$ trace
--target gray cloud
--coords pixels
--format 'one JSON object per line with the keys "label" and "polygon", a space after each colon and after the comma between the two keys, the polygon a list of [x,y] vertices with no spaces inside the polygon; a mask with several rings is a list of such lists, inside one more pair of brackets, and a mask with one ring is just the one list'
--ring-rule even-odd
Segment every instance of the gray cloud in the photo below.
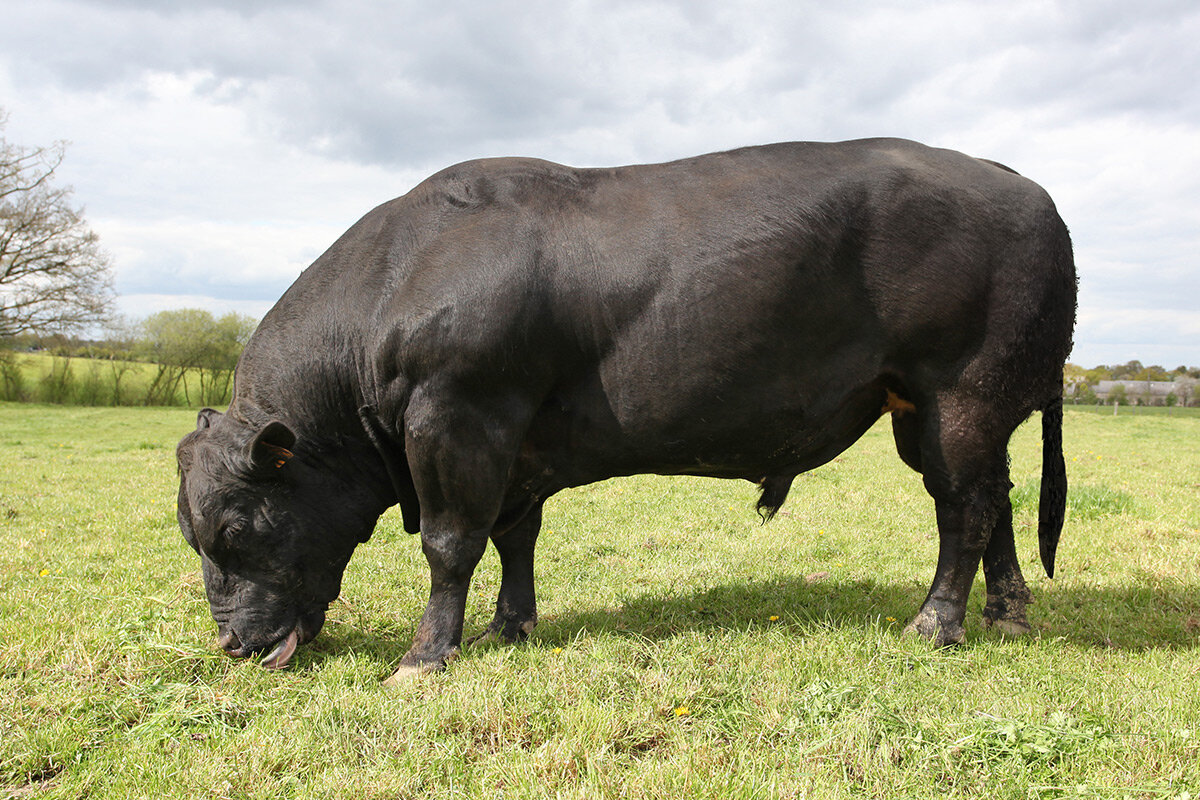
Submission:
{"label": "gray cloud", "polygon": [[171,4],[130,0],[45,0],[8,9],[0,35],[0,97],[14,114],[9,131],[75,140],[64,168],[118,257],[119,287],[132,294],[267,300],[277,296],[302,266],[358,215],[445,164],[482,155],[529,154],[584,165],[656,160],[762,141],[903,135],[1005,161],[1048,187],[1075,234],[1085,298],[1078,342],[1106,342],[1118,317],[1132,330],[1152,331],[1156,314],[1175,321],[1161,341],[1190,337],[1200,289],[1194,254],[1200,251],[1200,86],[1200,9],[1190,0],[1093,0],[828,4],[757,0],[739,3],[666,1],[376,3],[329,0]]}

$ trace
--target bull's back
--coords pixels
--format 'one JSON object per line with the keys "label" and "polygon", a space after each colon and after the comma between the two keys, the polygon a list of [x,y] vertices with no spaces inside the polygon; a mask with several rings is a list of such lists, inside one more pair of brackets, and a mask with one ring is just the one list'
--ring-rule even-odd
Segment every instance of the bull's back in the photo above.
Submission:
{"label": "bull's back", "polygon": [[[554,306],[572,311],[563,318],[571,338],[591,346],[595,363],[576,380],[570,401],[583,411],[576,438],[602,448],[626,447],[625,457],[696,460],[712,466],[722,453],[736,455],[729,469],[773,459],[799,464],[845,445],[878,415],[890,387],[932,395],[980,350],[1006,351],[1032,337],[1047,289],[1034,258],[1054,210],[1038,187],[992,164],[903,142],[885,141],[829,145],[779,145],[618,172],[553,227]],[[1020,375],[1003,374],[993,381],[1016,389]],[[979,370],[1011,371],[1009,366],[981,363]],[[1012,286],[997,293],[997,279]]]}

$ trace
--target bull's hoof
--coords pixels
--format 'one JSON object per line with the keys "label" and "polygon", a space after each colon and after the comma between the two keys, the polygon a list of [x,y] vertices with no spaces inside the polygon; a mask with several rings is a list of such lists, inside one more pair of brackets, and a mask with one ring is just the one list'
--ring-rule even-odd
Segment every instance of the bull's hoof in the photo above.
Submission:
{"label": "bull's hoof", "polygon": [[396,688],[408,685],[417,679],[424,675],[444,670],[449,663],[458,657],[460,651],[458,647],[453,647],[443,658],[434,658],[414,656],[411,652],[405,655],[396,671],[387,679],[383,681],[383,686],[387,688]]}
{"label": "bull's hoof", "polygon": [[406,666],[402,665],[388,678],[381,683],[384,687],[390,689],[396,689],[409,685],[422,675],[434,670],[423,666]]}
{"label": "bull's hoof", "polygon": [[965,632],[961,625],[943,625],[939,620],[936,614],[932,609],[924,608],[918,614],[905,628],[903,632],[904,636],[918,636],[928,641],[935,646],[940,647],[963,643],[965,637]]}
{"label": "bull's hoof", "polygon": [[536,625],[536,619],[520,621],[496,617],[484,631],[467,640],[467,646],[495,642],[507,644],[513,644],[525,641]]}
{"label": "bull's hoof", "polygon": [[457,647],[453,653],[443,661],[424,662],[413,664],[406,664],[402,662],[393,675],[383,681],[383,686],[387,688],[397,688],[409,685],[422,676],[445,670],[448,663],[456,657],[458,652]]}
{"label": "bull's hoof", "polygon": [[1029,634],[1033,629],[1025,618],[993,618],[985,614],[982,618],[983,628],[992,628],[1007,637],[1016,638]]}
{"label": "bull's hoof", "polygon": [[982,623],[985,628],[993,628],[1008,637],[1018,637],[1029,633],[1032,629],[1026,618],[1025,610],[1028,603],[1032,601],[1032,595],[1023,584],[1007,594],[989,593],[982,615]]}

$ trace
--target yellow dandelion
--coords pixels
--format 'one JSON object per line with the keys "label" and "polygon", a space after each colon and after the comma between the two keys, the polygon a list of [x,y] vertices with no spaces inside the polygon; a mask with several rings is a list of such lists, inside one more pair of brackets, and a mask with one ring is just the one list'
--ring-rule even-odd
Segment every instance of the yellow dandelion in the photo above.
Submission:
{"label": "yellow dandelion", "polygon": [[563,652],[563,648],[559,647],[552,648],[552,652],[556,654],[561,653]]}
{"label": "yellow dandelion", "polygon": [[684,717],[690,715],[690,710],[685,706],[679,706],[674,709],[674,715],[677,717]]}
{"label": "yellow dandelion", "polygon": [[39,576],[44,577],[49,575],[50,573],[49,569],[44,568],[39,572]]}
{"label": "yellow dandelion", "polygon": [[769,617],[769,621],[774,622],[779,621],[780,617],[777,615],[772,615]]}
{"label": "yellow dandelion", "polygon": [[892,622],[892,623],[896,622],[896,618],[890,616],[886,618],[888,622]]}

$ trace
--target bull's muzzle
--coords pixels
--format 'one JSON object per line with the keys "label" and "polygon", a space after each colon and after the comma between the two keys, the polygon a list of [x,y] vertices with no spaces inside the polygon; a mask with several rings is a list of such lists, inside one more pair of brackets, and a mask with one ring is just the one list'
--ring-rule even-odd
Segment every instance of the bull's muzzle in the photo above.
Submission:
{"label": "bull's muzzle", "polygon": [[[281,640],[274,644],[259,664],[266,669],[281,669],[286,666],[294,654],[300,642],[300,626],[297,625]],[[231,630],[220,635],[217,642],[218,646],[232,657],[241,658],[250,656],[254,651],[247,650],[241,643],[236,634]]]}

